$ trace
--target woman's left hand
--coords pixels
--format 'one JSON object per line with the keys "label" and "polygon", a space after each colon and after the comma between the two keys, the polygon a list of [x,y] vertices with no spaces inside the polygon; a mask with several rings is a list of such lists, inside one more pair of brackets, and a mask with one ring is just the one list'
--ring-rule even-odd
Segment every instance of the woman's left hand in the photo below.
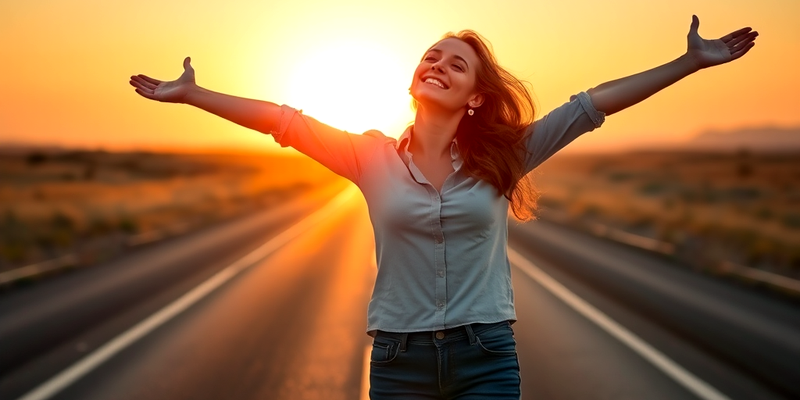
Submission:
{"label": "woman's left hand", "polygon": [[696,64],[699,69],[705,68],[729,62],[741,57],[749,51],[755,44],[755,40],[759,32],[752,31],[750,27],[742,28],[720,38],[715,40],[709,40],[701,38],[698,33],[699,21],[697,16],[693,14],[688,39],[688,47],[687,54]]}

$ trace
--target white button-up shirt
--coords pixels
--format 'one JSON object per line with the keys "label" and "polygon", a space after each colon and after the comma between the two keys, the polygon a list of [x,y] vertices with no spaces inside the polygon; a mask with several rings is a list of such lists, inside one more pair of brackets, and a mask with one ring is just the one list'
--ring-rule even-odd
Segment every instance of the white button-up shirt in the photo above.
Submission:
{"label": "white button-up shirt", "polygon": [[[292,147],[320,162],[334,172],[354,182],[361,190],[368,206],[375,237],[378,272],[368,311],[368,331],[412,332],[441,330],[473,323],[490,323],[516,320],[507,245],[508,200],[490,184],[466,174],[456,140],[451,145],[451,157],[454,170],[445,180],[440,193],[428,181],[414,163],[413,155],[408,150],[411,127],[397,140],[374,130],[358,135],[332,128],[283,104],[280,125],[272,134],[279,145]],[[530,171],[579,136],[600,126],[605,115],[595,109],[588,94],[582,92],[529,126],[527,140],[526,171]]]}

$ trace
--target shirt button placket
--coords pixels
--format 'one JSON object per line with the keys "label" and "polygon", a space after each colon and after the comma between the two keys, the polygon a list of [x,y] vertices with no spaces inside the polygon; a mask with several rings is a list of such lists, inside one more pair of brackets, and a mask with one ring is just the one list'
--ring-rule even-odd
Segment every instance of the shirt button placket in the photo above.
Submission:
{"label": "shirt button placket", "polygon": [[432,194],[434,216],[432,223],[433,233],[435,245],[435,266],[436,280],[435,301],[437,322],[442,325],[445,325],[446,307],[447,302],[446,279],[445,272],[446,268],[444,240],[441,218],[442,203],[440,194],[434,190]]}

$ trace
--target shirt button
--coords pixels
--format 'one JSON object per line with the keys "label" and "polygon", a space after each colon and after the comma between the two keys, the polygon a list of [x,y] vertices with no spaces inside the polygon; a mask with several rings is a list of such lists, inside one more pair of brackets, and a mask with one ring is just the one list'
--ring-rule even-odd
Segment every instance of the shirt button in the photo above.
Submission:
{"label": "shirt button", "polygon": [[443,237],[441,236],[435,236],[435,241],[437,244],[441,244],[443,241]]}
{"label": "shirt button", "polygon": [[444,271],[442,270],[438,270],[437,272],[437,276],[439,277],[443,277],[444,275]]}
{"label": "shirt button", "polygon": [[440,309],[442,309],[444,306],[443,302],[439,301],[441,302],[437,302],[437,307]]}
{"label": "shirt button", "polygon": [[439,331],[437,333],[436,331],[435,337],[440,340],[443,339],[444,339],[445,335],[443,332]]}

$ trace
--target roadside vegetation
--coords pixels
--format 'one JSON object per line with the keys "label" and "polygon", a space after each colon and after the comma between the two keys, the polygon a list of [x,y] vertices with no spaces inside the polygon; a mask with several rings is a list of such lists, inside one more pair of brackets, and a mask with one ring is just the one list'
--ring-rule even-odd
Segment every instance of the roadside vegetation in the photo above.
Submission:
{"label": "roadside vegetation", "polygon": [[314,187],[337,180],[336,176],[312,160],[297,156],[262,154],[173,154],[138,152],[72,151],[31,151],[17,154],[0,154],[0,272],[69,254],[79,254],[78,264],[88,264],[112,257],[131,244],[131,238],[166,231],[175,232],[193,229],[230,217],[274,206]]}
{"label": "roadside vegetation", "polygon": [[[0,154],[0,272],[70,254],[78,255],[77,264],[86,265],[113,257],[149,234],[186,232],[227,218],[278,205],[317,186],[343,180],[307,157],[257,154],[174,154],[135,152],[73,151],[35,151],[13,154]],[[595,155],[560,153],[538,168],[534,179],[541,193],[539,216],[589,230],[592,224],[601,224],[675,245],[674,256],[700,269],[712,272],[723,269],[726,262],[757,268],[800,279],[800,155],[791,153],[754,153],[743,150],[735,153],[681,152],[639,152]]]}
{"label": "roadside vegetation", "polygon": [[597,223],[674,244],[677,256],[696,267],[712,271],[729,262],[800,278],[800,155],[793,153],[757,153],[741,150],[733,153],[643,151],[623,154],[581,155],[559,154],[544,163],[536,176],[537,187],[542,191],[539,214],[542,219],[558,219],[579,227]]}

